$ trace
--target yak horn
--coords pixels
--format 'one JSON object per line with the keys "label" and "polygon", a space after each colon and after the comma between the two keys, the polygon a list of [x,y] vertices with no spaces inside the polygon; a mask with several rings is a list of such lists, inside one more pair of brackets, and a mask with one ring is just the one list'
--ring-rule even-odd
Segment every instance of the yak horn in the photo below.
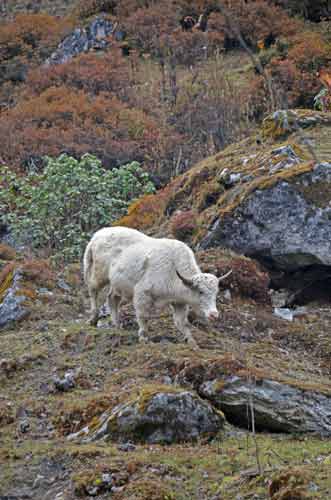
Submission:
{"label": "yak horn", "polygon": [[192,288],[193,286],[193,280],[188,278],[183,277],[180,273],[176,270],[177,275],[184,284],[188,287]]}
{"label": "yak horn", "polygon": [[232,269],[224,275],[218,278],[219,282],[219,283],[224,280],[232,273]]}

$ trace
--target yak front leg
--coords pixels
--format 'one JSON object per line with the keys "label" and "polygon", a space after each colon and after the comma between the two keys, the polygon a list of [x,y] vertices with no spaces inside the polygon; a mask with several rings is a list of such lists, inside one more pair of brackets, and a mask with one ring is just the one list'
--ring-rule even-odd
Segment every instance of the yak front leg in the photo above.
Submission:
{"label": "yak front leg", "polygon": [[177,304],[173,304],[172,307],[174,323],[178,330],[184,335],[184,339],[188,344],[194,348],[198,348],[198,346],[192,335],[189,325],[188,317],[188,313],[189,309],[187,305]]}

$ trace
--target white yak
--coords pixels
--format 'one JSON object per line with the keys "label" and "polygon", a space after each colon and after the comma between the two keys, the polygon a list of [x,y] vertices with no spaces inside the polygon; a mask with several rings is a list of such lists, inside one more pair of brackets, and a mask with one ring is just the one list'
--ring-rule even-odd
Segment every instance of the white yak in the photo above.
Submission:
{"label": "white yak", "polygon": [[111,227],[98,230],[88,244],[84,256],[84,276],[91,300],[91,314],[90,323],[96,325],[98,320],[97,295],[102,288],[109,284],[108,301],[114,326],[119,326],[119,306],[122,301],[133,301],[139,328],[139,341],[146,341],[147,321],[155,310],[167,306],[171,307],[175,325],[189,344],[196,345],[189,328],[188,313],[190,307],[200,317],[207,320],[215,320],[219,315],[216,304],[219,282],[227,277],[232,271],[220,278],[208,273],[202,273],[196,261],[192,250],[184,243],[178,240],[163,238],[152,238],[136,230],[124,227]]}

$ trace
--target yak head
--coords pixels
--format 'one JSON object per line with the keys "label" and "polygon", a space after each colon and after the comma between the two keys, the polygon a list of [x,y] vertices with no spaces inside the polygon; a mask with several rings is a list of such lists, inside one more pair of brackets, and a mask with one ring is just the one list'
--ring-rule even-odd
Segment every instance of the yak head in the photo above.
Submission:
{"label": "yak head", "polygon": [[177,275],[184,285],[191,290],[190,299],[190,304],[197,315],[209,321],[212,321],[217,319],[219,315],[217,308],[216,301],[220,282],[227,278],[231,274],[232,270],[219,278],[212,274],[208,273],[197,273],[191,278],[184,277],[177,271]]}

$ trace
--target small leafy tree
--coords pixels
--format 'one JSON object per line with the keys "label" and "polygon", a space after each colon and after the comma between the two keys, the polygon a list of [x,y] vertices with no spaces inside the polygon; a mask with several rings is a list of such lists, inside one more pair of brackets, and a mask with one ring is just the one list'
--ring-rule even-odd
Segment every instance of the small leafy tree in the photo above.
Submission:
{"label": "small leafy tree", "polygon": [[89,154],[85,154],[80,161],[63,153],[58,159],[46,158],[46,166],[42,174],[31,173],[25,177],[19,177],[5,166],[0,176],[0,213],[4,222],[9,224],[17,239],[28,243],[35,248],[48,247],[60,260],[70,260],[79,256],[85,244],[93,232],[100,227],[109,224],[126,213],[131,201],[146,193],[154,193],[154,186],[137,161],[112,170],[105,170],[97,158]]}

